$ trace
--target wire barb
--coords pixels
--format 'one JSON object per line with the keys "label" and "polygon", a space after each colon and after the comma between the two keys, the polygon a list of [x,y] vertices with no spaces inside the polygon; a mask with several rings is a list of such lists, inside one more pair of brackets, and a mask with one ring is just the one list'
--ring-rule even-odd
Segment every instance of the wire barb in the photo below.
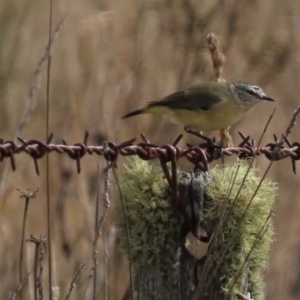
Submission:
{"label": "wire barb", "polygon": [[65,153],[72,159],[76,160],[77,172],[80,173],[81,169],[80,162],[87,152],[90,155],[96,154],[102,156],[115,167],[117,167],[117,160],[119,155],[124,156],[138,155],[142,160],[149,160],[159,158],[166,162],[170,162],[174,157],[176,161],[182,157],[186,157],[188,161],[192,163],[195,169],[199,169],[203,171],[209,170],[209,163],[224,156],[231,156],[235,154],[241,158],[245,158],[263,155],[271,161],[275,161],[290,157],[292,164],[293,173],[296,173],[296,166],[295,162],[300,159],[300,141],[290,142],[285,134],[282,138],[282,142],[279,142],[277,136],[274,134],[274,142],[269,143],[263,147],[257,147],[254,140],[240,132],[239,133],[242,140],[240,144],[236,147],[223,148],[214,140],[201,135],[205,141],[197,146],[188,144],[188,149],[180,149],[177,145],[182,136],[181,135],[176,138],[172,145],[159,146],[151,143],[143,134],[142,136],[143,142],[134,144],[136,139],[132,139],[124,142],[118,145],[112,142],[107,142],[100,146],[88,145],[88,133],[86,132],[84,136],[84,143],[76,143],[72,145],[68,145],[64,139],[61,144],[51,144],[53,133],[48,137],[46,143],[35,139],[27,141],[18,136],[18,140],[22,144],[18,144],[10,140],[6,141],[0,138],[0,163],[6,159],[10,159],[11,168],[14,172],[16,168],[14,156],[23,152],[27,154],[34,160],[35,170],[38,175],[40,173],[38,165],[38,160],[44,157],[48,153],[56,152],[60,154]]}

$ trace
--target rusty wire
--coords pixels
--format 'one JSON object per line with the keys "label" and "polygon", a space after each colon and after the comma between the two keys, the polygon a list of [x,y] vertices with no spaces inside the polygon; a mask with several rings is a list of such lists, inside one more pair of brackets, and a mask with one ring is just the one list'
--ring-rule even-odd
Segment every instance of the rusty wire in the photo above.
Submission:
{"label": "rusty wire", "polygon": [[[178,190],[177,181],[177,163],[180,158],[184,157],[193,164],[195,169],[199,169],[205,171],[209,171],[209,163],[224,156],[230,156],[234,154],[241,158],[245,158],[263,155],[271,161],[275,161],[290,157],[292,161],[292,167],[295,174],[296,172],[296,166],[295,162],[300,159],[300,142],[295,142],[291,143],[284,135],[280,142],[274,134],[274,142],[268,144],[264,147],[257,147],[255,141],[239,132],[242,142],[236,147],[223,148],[216,142],[215,138],[211,139],[201,135],[196,134],[205,141],[197,146],[187,144],[187,149],[181,149],[177,146],[183,135],[178,136],[175,141],[171,144],[160,146],[150,143],[142,133],[141,136],[143,142],[134,145],[135,139],[129,140],[118,145],[112,142],[105,142],[100,146],[88,145],[88,134],[86,131],[83,143],[76,143],[72,145],[68,145],[66,141],[62,139],[62,144],[51,144],[53,133],[48,138],[46,143],[35,139],[27,141],[19,137],[17,138],[21,144],[17,144],[12,141],[5,141],[0,138],[0,163],[5,159],[9,159],[12,168],[15,172],[16,166],[14,156],[22,152],[30,155],[34,162],[36,174],[39,174],[38,160],[42,158],[48,153],[56,152],[60,154],[65,153],[72,159],[76,161],[78,174],[81,170],[81,159],[87,154],[91,155],[96,154],[104,157],[108,163],[108,167],[116,167],[117,160],[119,155],[124,156],[138,155],[143,160],[159,159],[163,171],[170,187],[173,206],[179,210],[183,218],[185,225],[194,236],[200,240],[205,241],[205,237],[198,236],[197,231],[197,221],[190,218],[188,214],[184,203]],[[166,166],[168,162],[172,163],[170,169]],[[283,147],[285,143],[288,147]]]}
{"label": "rusty wire", "polygon": [[295,162],[300,159],[300,142],[292,142],[285,140],[286,147],[281,146],[279,151],[274,151],[278,146],[278,140],[274,134],[274,142],[269,143],[263,147],[257,147],[254,141],[239,132],[242,141],[237,147],[223,148],[213,139],[203,137],[205,141],[197,146],[190,145],[185,149],[180,149],[177,145],[183,136],[181,134],[172,144],[160,146],[151,143],[141,134],[143,141],[134,145],[135,139],[118,144],[111,142],[106,142],[102,145],[96,146],[87,144],[88,140],[88,134],[86,131],[83,143],[76,143],[69,146],[65,140],[62,140],[62,144],[52,144],[53,133],[49,136],[46,142],[34,139],[27,141],[18,136],[19,144],[12,141],[5,141],[0,138],[0,163],[5,159],[9,159],[12,168],[15,172],[16,166],[14,156],[19,153],[24,152],[33,158],[36,173],[39,174],[38,160],[44,157],[48,153],[56,152],[60,154],[65,153],[72,159],[76,161],[77,167],[77,172],[80,173],[81,169],[80,160],[87,154],[91,155],[96,154],[102,156],[115,166],[119,155],[124,156],[137,155],[144,160],[150,160],[156,158],[165,163],[173,161],[173,166],[177,162],[179,158],[184,157],[193,164],[195,168],[205,171],[209,170],[209,163],[224,156],[229,156],[236,154],[242,158],[264,155],[268,160],[275,161],[290,157],[292,161],[292,167],[295,174],[296,168]]}

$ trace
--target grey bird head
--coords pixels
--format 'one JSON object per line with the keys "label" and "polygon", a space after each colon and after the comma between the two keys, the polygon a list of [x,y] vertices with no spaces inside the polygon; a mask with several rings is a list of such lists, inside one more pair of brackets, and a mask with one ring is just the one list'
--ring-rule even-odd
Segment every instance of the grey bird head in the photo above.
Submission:
{"label": "grey bird head", "polygon": [[245,104],[254,104],[262,100],[270,101],[274,101],[273,99],[267,96],[259,86],[250,83],[240,82],[234,82],[230,84],[230,87],[235,95],[237,96],[239,100]]}

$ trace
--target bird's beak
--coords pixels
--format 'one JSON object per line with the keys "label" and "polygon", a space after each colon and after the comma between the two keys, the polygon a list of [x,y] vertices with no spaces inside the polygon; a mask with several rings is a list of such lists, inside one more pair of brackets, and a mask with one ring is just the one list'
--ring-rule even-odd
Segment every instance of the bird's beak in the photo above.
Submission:
{"label": "bird's beak", "polygon": [[275,101],[275,100],[265,95],[262,97],[262,100],[271,101]]}

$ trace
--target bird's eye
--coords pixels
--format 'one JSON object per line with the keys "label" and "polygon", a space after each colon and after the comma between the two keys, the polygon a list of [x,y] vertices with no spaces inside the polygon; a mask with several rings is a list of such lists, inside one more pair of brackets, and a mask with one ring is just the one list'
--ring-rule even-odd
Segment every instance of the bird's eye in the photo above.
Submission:
{"label": "bird's eye", "polygon": [[249,95],[254,96],[258,95],[252,90],[249,90],[247,91]]}

